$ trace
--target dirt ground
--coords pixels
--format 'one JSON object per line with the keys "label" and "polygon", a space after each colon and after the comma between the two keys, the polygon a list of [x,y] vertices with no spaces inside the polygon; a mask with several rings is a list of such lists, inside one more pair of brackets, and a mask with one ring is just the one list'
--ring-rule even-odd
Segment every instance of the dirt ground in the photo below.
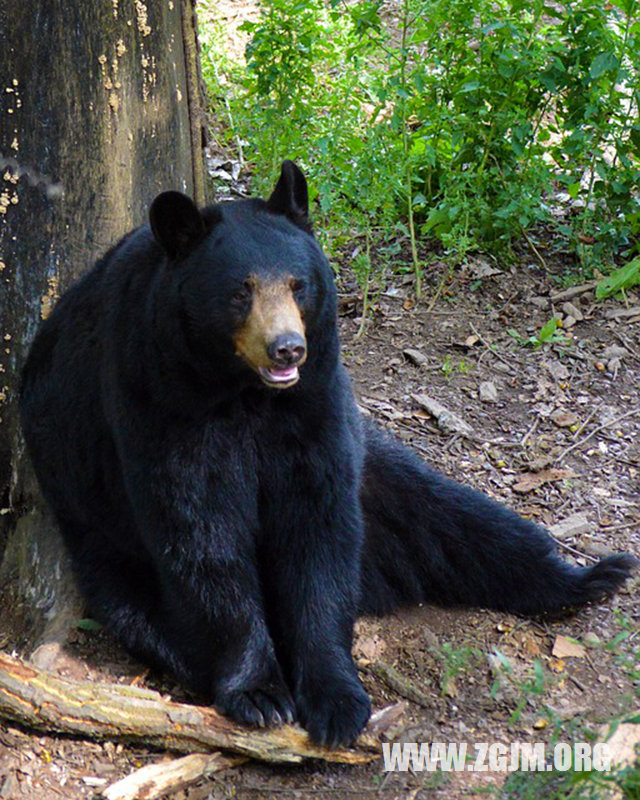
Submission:
{"label": "dirt ground", "polygon": [[[553,299],[563,289],[525,253],[515,267],[499,271],[485,259],[471,259],[467,266],[452,273],[431,310],[430,301],[446,271],[436,260],[426,274],[426,298],[415,304],[411,280],[381,272],[372,289],[372,311],[360,337],[362,294],[350,276],[348,252],[341,263],[339,283],[343,355],[364,413],[372,415],[449,476],[478,487],[549,527],[569,519],[569,532],[555,527],[564,557],[583,566],[610,552],[629,551],[640,557],[640,399],[640,316],[638,296],[596,303],[591,288],[569,299]],[[619,595],[559,619],[527,620],[495,612],[416,608],[382,619],[360,620],[354,649],[376,708],[403,699],[388,671],[392,666],[419,703],[407,700],[407,711],[389,737],[394,741],[445,742],[515,741],[584,740],[583,732],[639,704],[631,670],[623,664],[626,652],[638,647],[639,616],[637,575]],[[288,797],[309,798],[474,798],[505,780],[501,773],[385,773],[381,759],[363,768],[312,764],[286,768],[252,765],[230,770],[171,796],[182,799]],[[90,798],[97,790],[142,765],[168,758],[166,754],[126,746],[33,735],[8,724],[0,727],[0,797],[39,800]],[[128,682],[145,673],[102,632],[76,631],[56,667],[62,676]],[[434,398],[471,428],[464,434],[445,431],[417,400],[422,394]],[[565,319],[563,340],[536,348],[522,344],[507,331],[515,328],[523,340],[535,335],[554,314]],[[149,675],[146,684],[182,700],[180,688]],[[552,653],[569,636],[583,644],[574,656]],[[510,676],[498,669],[500,658],[509,665]]]}

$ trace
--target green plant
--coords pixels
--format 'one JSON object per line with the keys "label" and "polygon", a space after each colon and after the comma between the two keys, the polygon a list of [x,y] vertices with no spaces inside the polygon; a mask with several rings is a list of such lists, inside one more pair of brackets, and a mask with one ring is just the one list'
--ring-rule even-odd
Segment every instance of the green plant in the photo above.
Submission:
{"label": "green plant", "polygon": [[559,169],[558,179],[565,184],[571,197],[581,202],[581,208],[564,230],[576,248],[584,267],[606,265],[616,248],[637,249],[640,232],[640,200],[637,189],[640,184],[640,128],[638,121],[640,62],[638,55],[640,45],[639,0],[620,0],[604,5],[596,0],[581,0],[577,4],[566,0],[558,19],[558,39],[554,49],[554,58],[544,75],[545,85],[554,98],[554,124],[548,126],[549,135],[556,134],[557,142],[548,149]]}
{"label": "green plant", "polygon": [[[531,698],[545,693],[549,682],[548,677],[539,659],[535,660],[530,678],[523,680],[517,680],[510,661],[501,651],[495,648],[493,653],[499,672],[508,678],[510,682],[518,691],[519,696],[516,705],[509,718],[508,723],[512,725],[518,722],[524,708]],[[489,694],[494,699],[503,681],[499,673],[493,683]]]}
{"label": "green plant", "polygon": [[444,642],[438,647],[432,648],[433,655],[442,663],[439,685],[442,693],[447,695],[452,689],[452,683],[459,674],[468,670],[479,660],[481,656],[480,651],[476,648],[464,645],[456,648],[451,642]]}
{"label": "green plant", "polygon": [[[270,183],[282,157],[300,159],[308,173],[323,226],[365,233],[371,243],[402,242],[415,276],[415,293],[420,296],[427,238],[439,240],[452,263],[460,263],[468,251],[480,249],[510,255],[514,241],[524,238],[544,266],[544,259],[535,241],[541,223],[577,255],[582,273],[596,267],[606,274],[618,256],[632,257],[640,243],[640,124],[637,119],[640,96],[640,0],[564,0],[552,7],[543,0],[398,0],[393,5],[371,0],[261,0],[258,19],[243,25],[249,38],[245,65],[229,63],[219,47],[205,49],[205,77],[224,104],[230,145],[241,148],[250,165],[260,162],[259,174]],[[556,187],[566,189],[565,213],[550,213]],[[364,268],[358,275],[366,288],[368,277]]]}
{"label": "green plant", "polygon": [[543,666],[539,659],[536,659],[534,663],[531,677],[518,685],[522,695],[518,701],[516,707],[511,714],[508,721],[510,725],[517,723],[521,716],[522,712],[530,698],[544,694],[547,689],[547,680]]}
{"label": "green plant", "polygon": [[493,796],[499,800],[557,800],[601,800],[618,797],[628,800],[637,800],[640,796],[640,769],[632,766],[607,772],[573,772],[515,772],[509,775],[502,787],[494,789]]}
{"label": "green plant", "polygon": [[465,361],[453,362],[451,356],[447,355],[444,360],[441,366],[441,370],[447,379],[456,371],[462,374],[468,373],[470,368],[469,364]]}
{"label": "green plant", "polygon": [[615,654],[616,663],[622,668],[632,682],[636,695],[640,696],[640,640],[637,627],[631,619],[622,615],[619,610],[614,611],[616,621],[621,629],[611,641],[606,644],[606,648]]}
{"label": "green plant", "polygon": [[620,293],[624,296],[626,290],[635,285],[640,284],[640,257],[637,257],[623,267],[615,270],[609,275],[601,279],[596,286],[596,298],[599,300]]}
{"label": "green plant", "polygon": [[521,336],[516,329],[510,328],[507,332],[523,346],[530,346],[536,349],[547,344],[561,343],[567,341],[567,337],[558,329],[560,320],[553,316],[548,322],[543,325],[538,334],[525,338]]}

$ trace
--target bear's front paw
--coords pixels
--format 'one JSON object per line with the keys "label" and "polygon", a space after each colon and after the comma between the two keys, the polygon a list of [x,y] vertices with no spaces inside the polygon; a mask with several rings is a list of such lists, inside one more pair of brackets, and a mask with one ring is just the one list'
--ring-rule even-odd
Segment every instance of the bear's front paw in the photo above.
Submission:
{"label": "bear's front paw", "polygon": [[339,681],[328,680],[311,692],[301,692],[297,703],[298,719],[313,741],[317,744],[333,748],[340,746],[349,746],[353,744],[368,721],[371,711],[370,699],[357,678]]}
{"label": "bear's front paw", "polygon": [[292,723],[295,719],[295,705],[289,690],[282,681],[256,681],[249,685],[221,691],[216,694],[215,703],[216,709],[237,722],[253,726],[266,727],[278,726],[287,723]]}

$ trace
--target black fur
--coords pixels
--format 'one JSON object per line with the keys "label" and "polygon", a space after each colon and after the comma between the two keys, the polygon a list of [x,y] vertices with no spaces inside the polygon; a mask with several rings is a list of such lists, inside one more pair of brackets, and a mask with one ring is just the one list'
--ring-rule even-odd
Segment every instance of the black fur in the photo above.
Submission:
{"label": "black fur", "polygon": [[[287,161],[270,201],[248,200],[214,206],[200,213],[185,196],[168,192],[153,201],[150,224],[129,234],[62,298],[37,335],[24,371],[21,405],[25,438],[44,494],[55,513],[92,612],[141,660],[170,671],[189,687],[212,698],[218,708],[241,722],[270,725],[297,718],[317,742],[334,745],[352,742],[367,721],[370,707],[350,655],[353,624],[358,613],[382,613],[414,601],[483,606],[530,614],[581,603],[616,589],[628,575],[634,559],[615,555],[586,570],[568,565],[556,556],[551,538],[541,529],[479,493],[443,478],[359,416],[339,354],[335,292],[330,267],[310,231],[305,177]],[[295,386],[270,389],[234,350],[233,336],[252,310],[245,283],[249,271],[264,279],[291,275],[305,328],[308,356]]]}

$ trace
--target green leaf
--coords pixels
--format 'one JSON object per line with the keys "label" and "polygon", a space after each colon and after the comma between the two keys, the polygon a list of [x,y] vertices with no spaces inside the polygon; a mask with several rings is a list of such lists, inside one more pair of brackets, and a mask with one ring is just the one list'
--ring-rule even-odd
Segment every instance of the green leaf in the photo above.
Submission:
{"label": "green leaf", "polygon": [[640,257],[637,257],[628,264],[614,271],[599,282],[596,288],[596,299],[600,300],[609,297],[640,283]]}
{"label": "green leaf", "polygon": [[513,670],[511,663],[507,657],[497,648],[494,648],[493,653],[500,663],[500,668],[504,670],[507,674],[512,674]]}
{"label": "green leaf", "polygon": [[84,618],[75,621],[75,627],[80,630],[94,632],[102,629],[103,626],[95,620],[88,618]]}
{"label": "green leaf", "polygon": [[614,53],[610,52],[603,52],[596,56],[593,61],[590,68],[590,76],[592,79],[596,79],[606,72],[612,70],[616,70],[619,64],[618,60]]}
{"label": "green leaf", "polygon": [[578,196],[581,188],[581,182],[575,182],[567,186],[567,191],[571,198],[574,199]]}
{"label": "green leaf", "polygon": [[553,336],[557,328],[559,323],[559,318],[553,317],[543,326],[539,334],[538,338],[541,343],[549,341]]}
{"label": "green leaf", "polygon": [[436,234],[449,230],[451,226],[451,219],[449,211],[445,208],[439,208],[432,211],[422,227],[422,233],[428,233],[431,229],[435,229]]}

